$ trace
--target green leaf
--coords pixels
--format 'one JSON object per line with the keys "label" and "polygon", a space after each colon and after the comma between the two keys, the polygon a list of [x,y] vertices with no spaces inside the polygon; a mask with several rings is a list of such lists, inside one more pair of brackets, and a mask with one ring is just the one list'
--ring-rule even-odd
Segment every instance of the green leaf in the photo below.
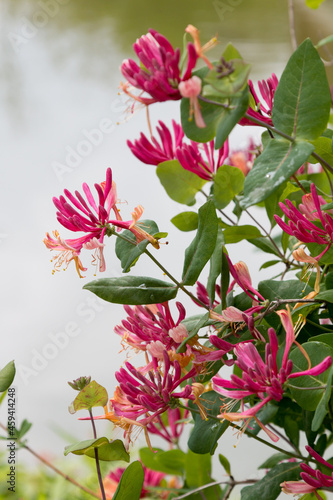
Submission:
{"label": "green leaf", "polygon": [[188,211],[180,213],[172,218],[171,221],[177,228],[178,229],[182,231],[190,231],[194,230],[198,228],[198,214],[195,212]]}
{"label": "green leaf", "polygon": [[312,421],[311,430],[315,432],[318,431],[325,417],[329,410],[328,406],[330,399],[332,390],[332,386],[333,364],[330,368],[327,381],[327,386],[318,404]]}
{"label": "green leaf", "polygon": [[193,205],[195,202],[195,196],[200,189],[202,188],[206,181],[202,179],[192,172],[187,170],[182,167],[178,160],[171,160],[160,163],[157,167],[156,173],[162,185],[170,198],[179,203],[189,205]]}
{"label": "green leaf", "polygon": [[194,285],[198,278],[202,270],[210,258],[215,248],[218,226],[218,221],[213,201],[210,198],[199,210],[199,221],[197,233],[194,239],[190,245],[185,251],[185,257],[183,269],[182,279],[183,285]]}
{"label": "green leaf", "polygon": [[232,166],[226,165],[222,165],[217,171],[216,175],[214,179],[214,184],[213,188],[214,198],[216,208],[221,209],[225,208],[239,192],[241,192],[243,188],[245,177],[241,170]]}
{"label": "green leaf", "polygon": [[268,261],[261,265],[259,270],[268,268],[273,266],[281,262],[280,260],[272,260]]}
{"label": "green leaf", "polygon": [[91,381],[90,383],[81,390],[73,402],[70,407],[70,413],[74,413],[79,410],[85,409],[89,410],[94,407],[103,407],[107,404],[108,400],[108,394],[105,388],[99,384],[95,381]]}
{"label": "green leaf", "polygon": [[140,500],[144,479],[144,471],[142,466],[139,461],[134,461],[129,465],[123,473],[117,488],[112,498],[114,500]]}
{"label": "green leaf", "polygon": [[[315,148],[314,152],[322,158],[323,160],[332,165],[333,163],[332,140],[331,138],[325,137],[318,137],[318,138],[310,142],[312,143]],[[312,156],[309,158],[309,162],[314,164],[318,163],[318,159]]]}
{"label": "green leaf", "polygon": [[64,453],[66,457],[70,453],[77,455],[85,455],[91,458],[95,458],[95,449],[98,448],[98,456],[99,460],[106,461],[116,461],[120,460],[128,462],[130,461],[130,456],[126,451],[123,443],[120,439],[111,442],[105,437],[101,437],[101,438],[82,441],[66,447]]}
{"label": "green leaf", "polygon": [[245,239],[247,240],[262,237],[261,233],[257,227],[250,225],[245,225],[241,226],[234,226],[224,229],[223,233],[226,244],[237,243]]}
{"label": "green leaf", "polygon": [[[217,441],[229,426],[229,422],[225,420],[218,421],[210,418],[204,421],[197,412],[198,406],[191,401],[189,401],[189,408],[192,414],[194,421],[194,426],[188,441],[188,447],[195,453],[200,454],[204,454],[208,453],[213,454],[217,445]],[[221,405],[232,401],[228,398],[223,397],[214,391],[210,391],[205,393],[199,398],[208,415],[218,416],[221,412]],[[237,402],[232,411],[237,411],[241,402]]]}
{"label": "green leaf", "polygon": [[275,500],[280,495],[281,491],[280,484],[284,481],[300,480],[300,474],[301,470],[298,464],[292,463],[283,463],[275,466],[259,481],[253,485],[245,487],[241,490],[241,500],[256,500],[260,499],[271,500]]}
{"label": "green leaf", "polygon": [[[116,239],[115,251],[118,258],[121,262],[121,265],[124,273],[128,272],[132,266],[134,266],[136,262],[140,256],[145,250],[149,242],[148,240],[143,240],[138,244],[135,236],[130,230],[126,230],[122,232],[122,236],[129,240],[127,241],[121,238]],[[154,235],[159,232],[158,226],[154,221],[150,220],[140,220],[140,226],[149,234]]]}
{"label": "green leaf", "polygon": [[11,385],[14,379],[16,371],[14,361],[10,361],[5,367],[1,369],[0,374],[0,392],[3,392],[7,390]]}
{"label": "green leaf", "polygon": [[325,290],[321,292],[318,293],[315,298],[323,301],[333,303],[333,289],[329,289],[331,290]]}
{"label": "green leaf", "polygon": [[181,475],[184,473],[186,464],[186,455],[183,451],[175,449],[167,451],[160,450],[155,448],[153,453],[148,447],[144,448],[141,448],[139,452],[140,454],[140,458],[143,464],[150,469],[166,473],[167,474]]}
{"label": "green leaf", "polygon": [[[203,455],[194,453],[190,450],[189,450],[186,455],[185,472],[186,484],[189,489],[194,489],[212,482],[211,473],[211,455],[207,454]],[[207,500],[216,500],[217,498],[221,498],[221,489],[218,485],[203,489],[204,498]],[[198,499],[202,497],[199,495]]]}
{"label": "green leaf", "polygon": [[273,245],[271,241],[264,237],[260,237],[262,238],[258,238],[250,240],[249,239],[249,243],[250,243],[266,253],[274,254],[275,255],[280,256],[276,247]]}
{"label": "green leaf", "polygon": [[283,453],[275,453],[261,464],[258,468],[259,469],[270,469],[274,467],[284,460],[289,460],[290,456]]}
{"label": "green leaf", "polygon": [[258,203],[266,199],[297,171],[308,158],[314,149],[313,145],[305,141],[297,141],[291,142],[280,139],[272,139],[264,150],[255,161],[252,168],[245,179],[244,186],[244,197],[241,201],[241,206],[245,208]]}
{"label": "green leaf", "polygon": [[225,470],[228,475],[230,476],[231,474],[231,468],[229,460],[223,455],[221,454],[219,454],[218,458],[220,463]]}
{"label": "green leaf", "polygon": [[[315,411],[325,391],[327,382],[332,371],[327,370],[318,376],[303,376],[296,378],[290,379],[290,390],[293,397],[299,406],[304,409],[310,411]],[[305,342],[302,346],[307,353],[311,361],[311,366],[314,367],[326,358],[327,356],[331,356],[332,352],[330,347],[320,342]],[[308,363],[302,352],[298,348],[291,351],[290,358],[293,362],[293,373],[303,371],[308,369]],[[302,390],[303,387],[310,388],[310,390]]]}
{"label": "green leaf", "polygon": [[316,139],[325,131],[329,119],[331,104],[331,96],[324,65],[317,51],[314,47],[310,39],[306,39],[291,56],[281,77],[277,88],[274,95],[274,101],[272,113],[272,120],[275,127],[294,138],[310,140]]}
{"label": "green leaf", "polygon": [[161,280],[149,277],[131,276],[126,277],[106,278],[95,280],[86,284],[83,288],[92,292],[96,295],[104,300],[113,303],[133,305],[140,305],[161,303],[175,298],[177,294],[177,289],[175,285]]}
{"label": "green leaf", "polygon": [[215,287],[217,278],[219,277],[222,271],[222,255],[223,251],[224,239],[223,234],[220,228],[218,230],[215,248],[213,253],[210,259],[210,266],[208,279],[207,284],[207,290],[211,305],[214,303],[215,295]]}

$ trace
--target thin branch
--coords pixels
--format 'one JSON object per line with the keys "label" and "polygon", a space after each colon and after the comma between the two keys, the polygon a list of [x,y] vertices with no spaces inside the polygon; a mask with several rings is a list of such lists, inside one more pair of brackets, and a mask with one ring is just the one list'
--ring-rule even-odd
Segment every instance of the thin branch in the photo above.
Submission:
{"label": "thin branch", "polygon": [[249,480],[237,481],[233,480],[229,481],[220,481],[208,483],[204,485],[190,491],[182,495],[175,498],[173,499],[176,500],[180,500],[185,498],[193,494],[201,491],[210,487],[218,485],[223,484],[231,486],[233,488],[238,485],[245,484],[253,484],[259,481],[256,479],[247,479]]}
{"label": "thin branch", "polygon": [[295,26],[295,19],[294,4],[293,0],[288,0],[288,9],[289,23],[289,27],[291,42],[292,48],[294,52],[296,50],[298,45],[297,42]]}

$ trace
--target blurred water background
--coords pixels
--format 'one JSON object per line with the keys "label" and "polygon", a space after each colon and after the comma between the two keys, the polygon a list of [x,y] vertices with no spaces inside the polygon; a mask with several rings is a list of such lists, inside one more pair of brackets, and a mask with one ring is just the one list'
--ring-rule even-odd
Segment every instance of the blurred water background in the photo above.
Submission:
{"label": "blurred water background", "polygon": [[[291,47],[286,0],[227,0],[217,1],[189,0],[171,0],[167,2],[123,0],[119,2],[100,0],[2,0],[0,7],[1,106],[0,123],[1,212],[0,219],[1,285],[1,336],[0,367],[14,358],[18,371],[15,384],[17,392],[17,420],[27,419],[34,423],[28,439],[31,446],[51,458],[61,456],[66,442],[59,434],[67,433],[77,440],[90,438],[90,425],[69,414],[67,408],[76,395],[66,382],[82,375],[89,375],[107,388],[111,397],[115,386],[114,373],[124,360],[125,355],[112,328],[125,317],[122,306],[99,302],[81,286],[94,278],[92,266],[81,281],[71,265],[66,272],[53,274],[49,255],[42,242],[45,232],[59,229],[51,197],[60,195],[65,187],[73,191],[86,182],[91,185],[104,179],[106,166],[111,166],[120,199],[127,203],[121,206],[123,218],[139,203],[145,207],[145,217],[156,220],[161,231],[169,231],[168,246],[162,246],[158,255],[163,264],[177,276],[181,274],[182,264],[179,254],[193,238],[193,233],[181,233],[170,224],[171,217],[187,209],[168,198],[154,173],[154,167],[140,164],[126,146],[126,140],[139,137],[140,132],[148,133],[145,111],[138,113],[125,122],[123,96],[117,94],[121,77],[119,68],[123,58],[134,57],[131,44],[151,27],[161,32],[176,46],[181,46],[185,27],[191,23],[200,29],[202,43],[217,35],[219,44],[209,56],[217,57],[230,40],[252,66],[251,77],[254,81],[269,77],[274,70],[279,77],[292,51]],[[315,43],[332,32],[332,0],[326,0],[317,12],[307,9],[302,0],[296,2],[296,31],[298,42],[309,35]],[[236,439],[230,431],[222,452],[240,468],[237,477],[247,474],[255,477],[256,467],[270,451],[254,456],[251,441],[244,436],[234,449]],[[261,263],[252,247],[247,243],[229,248],[233,261],[246,260],[256,283],[271,274],[258,271]],[[169,124],[172,118],[179,120],[179,102],[151,106],[151,119],[154,125],[159,118]],[[118,276],[122,271],[113,250],[113,242],[109,239],[106,250],[107,266],[106,276]],[[100,142],[83,151],[80,144],[92,130],[100,127],[102,122],[109,125]],[[242,129],[232,133],[231,147],[244,147],[250,134],[259,137],[257,128]],[[132,272],[162,277],[143,257]],[[193,304],[184,299],[189,315],[197,312]],[[110,431],[110,426],[99,423],[100,435]],[[31,461],[26,452],[21,452],[20,461]],[[0,408],[1,421],[5,422],[6,408]],[[66,165],[68,169],[60,173],[58,164]],[[54,338],[65,339],[57,347]],[[70,237],[64,229],[60,235]],[[86,253],[85,262],[91,257]]]}

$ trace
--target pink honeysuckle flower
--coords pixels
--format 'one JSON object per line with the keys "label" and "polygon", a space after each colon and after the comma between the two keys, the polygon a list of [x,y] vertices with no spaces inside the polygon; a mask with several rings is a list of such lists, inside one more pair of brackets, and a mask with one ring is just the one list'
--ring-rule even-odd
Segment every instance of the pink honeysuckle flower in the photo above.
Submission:
{"label": "pink honeysuckle flower", "polygon": [[[279,82],[275,74],[273,73],[270,78],[258,82],[258,86],[261,97],[259,98],[254,88],[253,82],[250,79],[248,83],[250,92],[254,100],[254,108],[250,106],[247,111],[249,115],[266,123],[270,125],[273,125],[271,118],[274,96],[275,91]],[[239,122],[240,125],[252,125],[256,126],[257,124],[250,120],[249,118],[243,117]]]}
{"label": "pink honeysuckle flower", "polygon": [[[121,85],[123,91],[135,99],[147,105],[157,102],[182,99],[178,87],[179,83],[190,78],[198,57],[194,46],[191,42],[187,46],[187,52],[188,60],[187,67],[183,75],[180,74],[180,51],[178,48],[174,49],[168,40],[162,35],[154,30],[150,29],[148,34],[144,35],[134,43],[133,48],[140,61],[140,67],[134,60],[130,59],[124,60],[121,66],[121,71],[127,82]],[[136,96],[129,91],[129,84],[151,97],[140,96]]]}
{"label": "pink honeysuckle flower", "polygon": [[142,132],[140,138],[133,143],[127,140],[127,144],[136,157],[145,164],[156,165],[165,161],[175,159],[175,153],[177,148],[182,145],[184,134],[182,127],[173,120],[172,123],[174,138],[174,140],[171,133],[167,126],[161,121],[159,121],[159,127],[156,128],[159,135],[161,144],[160,145],[156,138],[152,136],[150,142]]}
{"label": "pink honeysuckle flower", "polygon": [[[214,300],[213,304],[210,303],[210,299],[206,288],[201,282],[197,281],[196,284],[196,291],[197,297],[201,302],[203,304],[207,307],[212,308],[214,308],[221,303],[217,300]],[[215,287],[215,291],[219,298],[221,298],[221,288],[220,286],[216,284]]]}
{"label": "pink honeysuckle flower", "polygon": [[[156,488],[160,486],[163,479],[165,478],[166,474],[162,472],[155,471],[146,467],[142,464],[144,471],[144,478],[143,487],[139,498],[149,498],[151,492],[150,488]],[[126,469],[120,467],[112,471],[104,478],[103,483],[104,489],[106,494],[108,498],[112,498],[116,490],[121,479],[122,474]],[[161,491],[162,495],[160,498],[167,498]]]}
{"label": "pink honeysuckle flower", "polygon": [[[189,144],[184,144],[176,150],[176,157],[184,169],[191,171],[203,179],[209,181],[213,180],[218,168],[224,164],[229,152],[228,140],[226,140],[222,147],[218,151],[217,159],[214,158],[214,140],[201,145],[193,141]],[[205,156],[201,153],[204,152]]]}
{"label": "pink honeysuckle flower", "polygon": [[193,76],[185,81],[180,82],[178,87],[180,92],[181,96],[185,98],[189,98],[190,102],[190,106],[189,121],[191,121],[194,114],[195,123],[198,128],[205,128],[206,126],[202,116],[199,102],[198,97],[200,95],[202,86],[201,79],[197,76]]}
{"label": "pink honeysuckle flower", "polygon": [[[322,212],[321,207],[325,202],[322,197],[318,196],[315,185],[311,183],[311,199],[307,194],[301,198],[303,202],[300,206],[300,210],[297,209],[290,200],[286,199],[285,204],[281,202],[279,204],[280,208],[289,220],[286,224],[279,216],[274,215],[275,220],[282,230],[295,237],[301,242],[306,243],[316,243],[326,245],[325,249],[316,257],[317,261],[328,251],[332,244],[333,240],[333,218],[329,214]],[[312,222],[312,220],[319,221],[323,227],[319,227]],[[311,208],[310,215],[308,214]]]}
{"label": "pink honeysuckle flower", "polygon": [[230,292],[236,283],[240,286],[245,293],[256,303],[257,303],[259,299],[263,301],[266,299],[262,296],[259,292],[253,288],[251,279],[247,265],[242,261],[239,262],[233,265],[229,257],[227,256],[228,263],[229,265],[229,269],[231,274],[234,279],[231,283],[228,289],[228,293]]}
{"label": "pink honeysuckle flower", "polygon": [[[316,490],[323,488],[333,488],[333,472],[329,475],[322,473],[319,469],[315,470],[312,467],[305,463],[301,463],[300,466],[302,470],[300,474],[303,481],[286,481],[281,484],[282,490],[283,492],[293,494],[302,494],[314,492],[314,493],[319,500],[323,500],[323,499]],[[305,447],[309,454],[320,464],[333,471],[333,466],[319,455],[314,449],[307,445]]]}
{"label": "pink honeysuckle flower", "polygon": [[142,228],[145,227],[138,221],[143,213],[144,209],[140,204],[134,210],[132,213],[132,220],[128,221],[116,220],[108,220],[109,223],[120,228],[130,230],[135,236],[138,244],[139,243],[144,240],[148,240],[156,249],[160,248],[158,240]]}
{"label": "pink honeysuckle flower", "polygon": [[255,395],[261,400],[255,405],[244,411],[233,413],[223,411],[219,417],[232,421],[252,419],[262,407],[272,400],[280,401],[283,397],[289,379],[307,375],[316,376],[327,370],[332,365],[332,359],[329,355],[319,364],[304,371],[292,373],[293,363],[288,357],[292,345],[295,341],[295,335],[290,309],[277,311],[286,333],[285,347],[280,369],[277,364],[278,344],[277,336],[273,328],[268,329],[269,342],[265,346],[265,360],[262,359],[257,349],[252,342],[240,343],[235,346],[234,353],[237,358],[235,363],[242,371],[242,378],[232,373],[230,381],[215,375],[212,379],[214,390],[224,396],[242,401],[242,407],[244,398]]}
{"label": "pink honeysuckle flower", "polygon": [[160,342],[166,351],[176,351],[183,339],[187,337],[188,333],[186,327],[180,322],[184,320],[186,313],[185,308],[180,302],[176,302],[176,306],[179,312],[178,320],[175,321],[172,317],[168,302],[152,306],[137,306],[131,307],[125,304],[124,308],[128,316],[126,320],[123,320],[121,324],[115,327],[115,332],[122,337],[122,341],[137,350],[147,351],[148,346],[152,343]]}
{"label": "pink honeysuckle flower", "polygon": [[147,425],[147,430],[150,434],[154,434],[158,435],[164,439],[171,444],[177,444],[182,433],[184,426],[184,419],[186,419],[189,414],[189,410],[184,410],[183,414],[181,413],[180,408],[168,408],[166,413],[167,415],[167,423],[163,421],[160,415],[156,416],[155,422],[152,422]]}
{"label": "pink honeysuckle flower", "polygon": [[115,375],[119,385],[115,392],[114,398],[111,398],[112,409],[116,415],[125,417],[129,419],[133,420],[146,427],[150,422],[154,422],[156,417],[164,412],[170,407],[175,407],[177,399],[194,399],[191,386],[187,385],[180,391],[176,393],[176,389],[185,381],[196,376],[197,372],[194,367],[186,374],[182,376],[181,366],[176,360],[172,366],[169,360],[168,354],[164,350],[164,362],[162,368],[155,369],[149,371],[146,377],[129,363],[125,362],[126,369],[122,367]]}
{"label": "pink honeysuckle flower", "polygon": [[302,481],[284,481],[284,482],[280,484],[282,492],[286,494],[301,495],[309,494],[313,492],[314,492],[318,500],[323,500],[321,496],[320,496],[315,492],[316,488]]}
{"label": "pink honeysuckle flower", "polygon": [[46,238],[43,239],[44,243],[48,249],[58,252],[57,256],[50,261],[55,261],[54,266],[53,274],[61,268],[66,269],[71,261],[74,260],[77,271],[80,277],[84,277],[81,274],[82,271],[86,271],[87,268],[84,268],[82,263],[79,257],[80,251],[82,247],[86,241],[86,237],[69,240],[62,239],[57,231],[53,231],[54,239],[46,232]]}
{"label": "pink honeysuckle flower", "polygon": [[106,180],[100,184],[95,184],[95,188],[97,192],[98,202],[96,202],[88,185],[85,182],[82,187],[86,198],[76,190],[75,196],[65,188],[64,195],[58,198],[54,197],[53,202],[57,209],[57,218],[59,223],[71,231],[76,232],[82,232],[86,235],[73,239],[61,239],[58,232],[54,232],[55,239],[52,239],[48,233],[44,241],[46,248],[60,252],[55,259],[55,270],[58,270],[60,266],[65,265],[66,269],[71,260],[75,260],[77,270],[81,278],[80,270],[85,270],[82,265],[78,257],[82,248],[91,249],[96,249],[94,260],[100,260],[100,271],[105,271],[105,262],[103,254],[103,250],[104,246],[103,241],[105,235],[109,228],[109,216],[112,209],[115,214],[117,223],[121,219],[116,204],[117,199],[116,186],[112,179],[112,173],[109,167],[106,172]]}

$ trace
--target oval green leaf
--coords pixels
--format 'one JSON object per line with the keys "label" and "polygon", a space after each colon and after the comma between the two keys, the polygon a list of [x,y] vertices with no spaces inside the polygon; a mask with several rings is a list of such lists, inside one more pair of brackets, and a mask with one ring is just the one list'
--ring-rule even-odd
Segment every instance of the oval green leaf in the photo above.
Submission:
{"label": "oval green leaf", "polygon": [[192,172],[184,169],[178,161],[179,160],[171,160],[160,163],[156,169],[156,173],[162,185],[170,198],[179,203],[189,205],[193,205],[195,202],[195,196],[200,189],[202,188],[206,181],[202,179]]}
{"label": "oval green leaf", "polygon": [[331,102],[331,95],[324,65],[317,51],[314,47],[310,39],[306,39],[291,56],[282,75],[275,93],[272,114],[272,120],[275,127],[294,138],[312,140],[320,136],[326,129],[330,114]]}
{"label": "oval green leaf", "polygon": [[127,453],[122,441],[118,439],[110,442],[106,437],[96,439],[86,440],[66,447],[64,453],[66,457],[70,453],[77,455],[85,455],[91,458],[95,458],[95,449],[98,448],[98,459],[104,461],[116,461],[120,460],[124,461],[129,462],[131,456]]}
{"label": "oval green leaf", "polygon": [[199,220],[197,233],[194,239],[190,245],[185,251],[185,257],[183,269],[182,279],[183,285],[194,285],[198,278],[202,270],[210,258],[215,248],[218,226],[218,221],[213,200],[209,199],[198,211]]}
{"label": "oval green leaf", "polygon": [[135,305],[140,305],[161,303],[175,298],[177,294],[177,289],[175,285],[155,278],[135,276],[127,276],[118,278],[106,278],[93,281],[85,285],[83,288],[89,290],[102,299],[112,303]]}
{"label": "oval green leaf", "polygon": [[144,478],[144,471],[142,466],[139,461],[135,461],[130,464],[126,469],[122,475],[116,491],[112,498],[114,500],[139,500],[141,496]]}
{"label": "oval green leaf", "polygon": [[171,221],[179,230],[186,232],[194,230],[198,228],[198,214],[195,212],[188,211],[180,213],[172,218]]}
{"label": "oval green leaf", "polygon": [[284,140],[276,139],[272,139],[264,150],[254,162],[253,167],[245,178],[244,187],[244,197],[240,203],[243,209],[256,204],[266,199],[275,191],[300,168],[314,150],[314,146],[308,142],[304,141],[299,141],[291,142]]}

